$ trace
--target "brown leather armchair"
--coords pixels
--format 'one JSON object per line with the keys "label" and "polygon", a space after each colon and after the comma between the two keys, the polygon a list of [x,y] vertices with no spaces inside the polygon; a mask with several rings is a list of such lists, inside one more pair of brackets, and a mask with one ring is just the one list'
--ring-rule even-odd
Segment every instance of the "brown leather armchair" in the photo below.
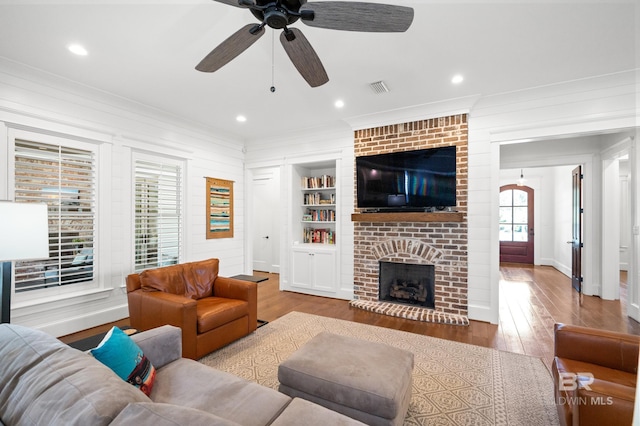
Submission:
{"label": "brown leather armchair", "polygon": [[637,378],[640,336],[570,325],[555,324],[554,330],[555,338],[555,355],[552,367],[556,403],[561,424],[566,426],[575,425],[628,425],[632,424]]}
{"label": "brown leather armchair", "polygon": [[201,261],[180,264],[148,270],[127,276],[126,280],[129,311],[131,326],[139,330],[146,330],[167,324],[182,328],[182,348],[184,357],[197,359],[229,343],[253,332],[257,327],[257,287],[256,283],[218,276],[219,264],[218,258]]}

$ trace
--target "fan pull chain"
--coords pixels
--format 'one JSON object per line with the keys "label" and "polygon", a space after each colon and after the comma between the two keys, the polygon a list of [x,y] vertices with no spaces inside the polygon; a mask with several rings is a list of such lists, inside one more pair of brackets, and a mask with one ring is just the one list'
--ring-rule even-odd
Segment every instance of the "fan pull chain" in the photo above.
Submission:
{"label": "fan pull chain", "polygon": [[276,90],[274,81],[275,69],[275,53],[274,55],[275,47],[275,32],[276,31],[272,30],[272,79],[272,84],[270,88],[270,90],[273,94]]}

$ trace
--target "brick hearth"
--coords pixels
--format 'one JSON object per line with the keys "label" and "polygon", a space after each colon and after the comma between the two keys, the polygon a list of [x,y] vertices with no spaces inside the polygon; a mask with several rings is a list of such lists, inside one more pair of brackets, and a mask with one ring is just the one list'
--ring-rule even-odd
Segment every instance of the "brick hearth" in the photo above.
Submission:
{"label": "brick hearth", "polygon": [[[448,221],[444,212],[440,221],[437,215],[424,222],[395,222],[366,221],[366,215],[360,215],[354,226],[354,298],[352,306],[389,315],[411,319],[467,325],[467,271],[468,267],[467,252],[467,115],[453,116],[355,131],[354,156],[370,155],[454,145],[457,149],[457,195],[456,211],[463,214],[462,221]],[[405,263],[430,264],[435,265],[435,309],[378,301],[378,270],[380,260]],[[356,216],[361,212],[355,207]]]}

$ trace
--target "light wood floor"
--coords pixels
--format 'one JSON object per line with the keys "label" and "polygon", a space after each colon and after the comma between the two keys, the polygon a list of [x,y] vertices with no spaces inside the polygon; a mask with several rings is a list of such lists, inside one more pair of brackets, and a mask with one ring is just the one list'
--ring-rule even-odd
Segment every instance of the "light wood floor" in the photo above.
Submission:
{"label": "light wood floor", "polygon": [[[606,301],[596,297],[583,296],[581,301],[578,294],[571,288],[570,279],[551,267],[514,264],[502,264],[501,269],[500,296],[500,324],[492,324],[471,320],[469,326],[445,325],[401,319],[373,313],[350,307],[348,301],[279,291],[279,275],[260,272],[253,273],[269,279],[258,284],[258,319],[273,321],[291,311],[297,311],[385,327],[507,351],[541,357],[549,367],[553,356],[553,323],[558,322],[624,332],[640,335],[640,324],[626,316],[626,273],[621,273],[621,301]],[[66,343],[108,330],[112,325],[128,325],[128,319],[118,321],[60,338]]]}

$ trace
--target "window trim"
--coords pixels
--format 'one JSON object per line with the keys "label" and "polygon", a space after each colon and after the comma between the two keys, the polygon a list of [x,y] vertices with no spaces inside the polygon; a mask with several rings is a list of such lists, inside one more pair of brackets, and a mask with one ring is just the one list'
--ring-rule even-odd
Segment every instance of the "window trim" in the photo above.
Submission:
{"label": "window trim", "polygon": [[[103,229],[100,212],[101,208],[99,200],[102,189],[101,184],[104,180],[103,175],[103,167],[101,167],[101,143],[82,140],[66,135],[55,135],[8,127],[8,134],[7,154],[7,175],[9,195],[8,199],[15,202],[15,189],[16,185],[15,174],[16,169],[15,160],[16,139],[45,144],[58,145],[74,149],[79,149],[93,152],[94,158],[94,231],[93,245],[96,250],[93,257],[93,279],[90,281],[38,289],[16,293],[14,279],[15,275],[12,270],[11,294],[13,307],[28,306],[42,301],[65,300],[78,295],[95,293],[104,287],[102,276],[101,257],[100,253],[105,249],[101,245],[101,229]],[[16,265],[12,263],[12,269]]]}

